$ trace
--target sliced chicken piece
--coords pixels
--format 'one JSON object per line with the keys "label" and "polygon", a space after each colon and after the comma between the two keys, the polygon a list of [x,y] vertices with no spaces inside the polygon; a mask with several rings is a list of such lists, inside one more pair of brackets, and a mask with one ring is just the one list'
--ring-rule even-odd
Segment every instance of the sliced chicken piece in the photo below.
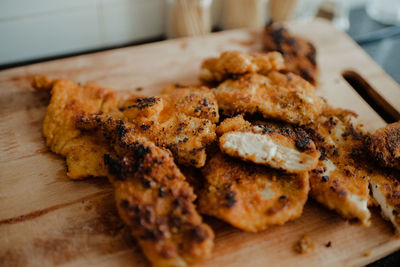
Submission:
{"label": "sliced chicken piece", "polygon": [[119,95],[110,88],[105,88],[93,83],[81,85],[69,80],[52,80],[46,77],[35,77],[32,84],[36,90],[51,91],[51,99],[45,115],[43,126],[43,133],[46,139],[46,144],[52,151],[65,157],[67,164],[67,174],[69,178],[74,179],[84,178],[88,176],[107,176],[107,171],[102,159],[104,154],[108,149],[107,145],[103,142],[102,138],[95,135],[91,135],[81,132],[75,125],[77,115],[81,115],[101,112],[106,113],[110,112],[118,107],[119,99]]}
{"label": "sliced chicken piece", "polygon": [[242,113],[249,114],[260,114],[267,119],[275,119],[297,124],[305,124],[313,121],[321,114],[325,106],[325,101],[321,98],[314,95],[314,88],[311,84],[294,74],[284,74],[277,72],[270,72],[265,76],[257,74],[249,74],[242,76],[235,80],[227,80],[219,85],[215,90],[215,94],[220,108],[223,114],[230,116]]}
{"label": "sliced chicken piece", "polygon": [[351,220],[355,219],[359,221],[364,225],[369,225],[370,213],[368,209],[369,191],[368,187],[369,183],[367,173],[360,171],[354,166],[348,165],[344,162],[338,164],[338,159],[334,160],[326,159],[321,161],[317,168],[310,174],[311,196],[319,202],[329,208],[339,213],[343,218]]}
{"label": "sliced chicken piece", "polygon": [[382,216],[386,219],[390,221],[393,225],[397,233],[400,233],[400,172],[392,170],[384,170],[380,168],[375,168],[370,175],[370,186],[372,195],[375,200],[379,205],[381,209]]}
{"label": "sliced chicken piece", "polygon": [[204,188],[199,196],[199,200],[198,204],[200,213],[216,217],[223,220],[244,231],[257,232],[265,229],[271,225],[281,225],[300,216],[307,199],[309,188],[308,173],[289,174],[262,166],[243,162],[226,156],[221,153],[217,153],[210,159],[202,170],[206,181]]}
{"label": "sliced chicken piece", "polygon": [[231,156],[240,158],[244,160],[259,164],[263,164],[277,169],[281,169],[291,173],[295,173],[307,171],[315,168],[318,163],[320,153],[316,148],[313,142],[302,128],[293,128],[288,126],[280,131],[263,125],[253,125],[249,122],[244,120],[241,115],[233,118],[227,119],[219,125],[216,132],[220,135],[219,142],[221,151]]}
{"label": "sliced chicken piece", "polygon": [[220,82],[235,75],[241,75],[249,73],[255,73],[266,74],[271,71],[278,71],[284,68],[285,65],[284,60],[281,54],[277,52],[263,53],[257,53],[249,54],[244,52],[234,51],[226,51],[221,54],[219,58],[210,58],[205,60],[202,64],[199,78],[204,82]]}
{"label": "sliced chicken piece", "polygon": [[400,171],[400,121],[395,123],[390,124],[383,128],[379,129],[372,135],[367,140],[367,145],[369,149],[371,154],[378,163],[382,166],[397,168]]}
{"label": "sliced chicken piece", "polygon": [[176,165],[170,152],[158,147],[153,143],[136,134],[136,129],[129,123],[110,117],[106,119],[96,116],[82,117],[78,122],[79,127],[86,130],[97,131],[102,134],[113,148],[110,154],[105,154],[103,159],[109,170],[109,179],[114,186],[116,203],[120,215],[124,221],[130,228],[133,235],[138,241],[144,253],[153,266],[186,266],[209,257],[213,247],[214,234],[210,227],[204,224],[193,203],[196,197],[192,189]]}
{"label": "sliced chicken piece", "polygon": [[369,225],[370,213],[368,209],[369,193],[369,180],[368,171],[362,165],[358,151],[363,147],[363,132],[358,128],[353,126],[348,115],[352,114],[339,110],[331,110],[319,118],[314,124],[310,125],[308,131],[321,153],[320,161],[317,167],[310,172],[311,196],[319,202],[329,208],[339,213],[343,218],[351,220],[357,220],[364,225]]}

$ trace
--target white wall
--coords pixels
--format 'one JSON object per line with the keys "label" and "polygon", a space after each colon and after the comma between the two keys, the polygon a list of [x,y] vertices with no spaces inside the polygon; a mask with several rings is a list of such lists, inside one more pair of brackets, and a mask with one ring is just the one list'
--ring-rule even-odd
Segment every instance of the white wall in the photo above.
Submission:
{"label": "white wall", "polygon": [[0,65],[51,56],[59,55],[122,44],[162,35],[164,31],[164,4],[163,0],[0,0]]}
{"label": "white wall", "polygon": [[[119,45],[159,36],[164,33],[164,16],[165,0],[0,0],[0,65],[78,52]],[[223,0],[213,0],[213,23],[215,27],[220,21],[220,13]],[[352,0],[350,4],[355,5],[363,4],[367,0]]]}

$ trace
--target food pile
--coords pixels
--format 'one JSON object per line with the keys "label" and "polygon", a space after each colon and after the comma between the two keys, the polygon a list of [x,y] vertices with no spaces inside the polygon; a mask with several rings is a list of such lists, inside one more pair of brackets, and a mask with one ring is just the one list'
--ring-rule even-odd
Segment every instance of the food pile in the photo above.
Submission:
{"label": "food pile", "polygon": [[[369,135],[351,121],[357,115],[350,111],[332,107],[323,99],[315,94],[316,88],[309,81],[290,71],[295,64],[286,65],[284,58],[280,52],[252,53],[226,51],[216,58],[206,59],[201,66],[198,85],[170,85],[157,96],[139,96],[134,94],[124,97],[117,92],[93,83],[83,85],[67,80],[52,80],[46,77],[35,77],[33,83],[34,89],[51,91],[51,99],[44,119],[43,130],[47,145],[52,151],[66,158],[68,178],[107,177],[114,188],[116,204],[119,214],[138,242],[147,258],[153,266],[186,266],[210,257],[214,244],[213,228],[203,222],[201,214],[216,217],[244,231],[258,232],[272,225],[281,225],[300,216],[309,195],[327,208],[335,211],[347,220],[357,221],[363,225],[370,225],[370,206],[379,205],[385,218],[389,219],[396,229],[400,229],[400,185],[398,181],[400,166],[400,122]],[[297,41],[288,41],[289,45]]]}

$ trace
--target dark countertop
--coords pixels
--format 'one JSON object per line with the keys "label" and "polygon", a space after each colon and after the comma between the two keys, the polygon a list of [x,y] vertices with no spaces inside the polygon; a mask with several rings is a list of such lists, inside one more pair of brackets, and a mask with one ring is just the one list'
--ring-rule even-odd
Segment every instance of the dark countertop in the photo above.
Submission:
{"label": "dark countertop", "polygon": [[[398,34],[381,40],[367,43],[362,43],[361,46],[373,59],[376,62],[395,80],[400,84],[400,34]],[[375,21],[368,17],[364,8],[352,10],[350,13],[350,28],[347,33],[353,38],[356,38],[364,35],[368,33],[388,27],[388,26]]]}

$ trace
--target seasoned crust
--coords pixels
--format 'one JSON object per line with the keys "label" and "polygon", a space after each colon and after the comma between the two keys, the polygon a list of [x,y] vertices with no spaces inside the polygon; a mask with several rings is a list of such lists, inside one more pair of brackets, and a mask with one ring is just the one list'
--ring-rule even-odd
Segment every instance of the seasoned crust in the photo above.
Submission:
{"label": "seasoned crust", "polygon": [[135,128],[138,135],[146,137],[157,145],[170,149],[179,164],[190,165],[198,168],[204,166],[206,159],[206,147],[215,140],[215,124],[219,119],[218,106],[214,95],[211,90],[206,87],[187,87],[183,88],[179,87],[173,88],[169,87],[166,91],[169,92],[155,97],[135,97],[127,100],[120,109],[124,120],[131,123]]}
{"label": "seasoned crust", "polygon": [[311,84],[294,74],[284,74],[277,72],[270,72],[265,76],[257,74],[248,74],[241,76],[235,80],[227,80],[219,85],[214,91],[221,111],[225,115],[230,116],[242,113],[249,114],[260,114],[267,119],[276,119],[295,124],[305,124],[313,121],[321,114],[325,107],[325,102],[322,98],[315,96],[314,92],[315,88]]}
{"label": "seasoned crust", "polygon": [[216,82],[221,82],[229,78],[250,73],[266,74],[271,71],[278,71],[284,68],[284,61],[281,54],[276,52],[266,53],[256,53],[250,54],[238,51],[225,51],[217,58],[210,58],[203,61],[199,77],[201,81],[209,83]]}
{"label": "seasoned crust", "polygon": [[225,120],[218,126],[216,131],[219,136],[219,143],[221,151],[231,156],[255,163],[267,165],[273,168],[280,169],[293,173],[308,171],[316,167],[320,154],[313,142],[302,128],[289,126],[291,125],[271,127],[263,123],[257,123],[251,124],[240,115],[233,118],[229,118]]}
{"label": "seasoned crust", "polygon": [[257,232],[265,229],[271,225],[281,225],[300,216],[307,199],[309,188],[308,173],[304,172],[299,174],[289,174],[265,167],[260,165],[256,165],[233,159],[220,153],[216,153],[208,162],[202,170],[206,183],[203,190],[200,194],[198,203],[200,212],[223,220],[244,231]]}
{"label": "seasoned crust", "polygon": [[188,116],[196,117],[209,120],[214,123],[217,123],[219,120],[219,115],[218,104],[214,94],[212,90],[207,87],[203,86],[180,86],[175,84],[164,89],[161,96],[168,104],[171,109],[165,112],[180,112],[185,114]]}
{"label": "seasoned crust", "polygon": [[355,219],[365,225],[369,224],[370,213],[367,207],[369,200],[369,174],[367,169],[363,165],[363,161],[361,157],[363,146],[364,133],[357,126],[353,126],[350,120],[351,113],[341,110],[330,109],[323,114],[317,121],[312,124],[308,125],[306,129],[321,153],[320,161],[316,168],[310,172],[311,196],[325,206],[339,213],[343,218],[351,220]]}
{"label": "seasoned crust", "polygon": [[179,163],[197,167],[201,167],[205,164],[206,156],[206,147],[215,140],[215,122],[219,121],[218,106],[215,97],[211,90],[203,86],[170,89],[169,93],[152,97],[141,97],[133,95],[123,104],[119,112],[118,110],[120,99],[119,95],[110,88],[105,88],[93,83],[81,85],[69,80],[52,80],[45,77],[35,77],[31,84],[38,90],[51,91],[52,96],[46,114],[43,126],[43,131],[47,144],[53,152],[66,156],[67,176],[72,179],[84,178],[90,176],[103,176],[107,174],[102,155],[108,151],[108,146],[101,137],[80,131],[75,124],[77,117],[92,114],[100,113],[113,116],[132,123],[136,128],[138,135],[145,136],[159,145],[171,149]]}
{"label": "seasoned crust", "polygon": [[210,227],[203,223],[193,203],[196,197],[192,189],[176,165],[170,152],[159,147],[142,137],[138,137],[128,124],[118,119],[93,117],[82,117],[78,123],[81,129],[100,132],[113,148],[112,153],[104,155],[104,161],[109,171],[109,178],[114,187],[116,201],[119,213],[123,220],[131,229],[133,235],[138,241],[143,251],[151,263],[155,266],[185,266],[210,256],[213,246],[214,235]]}
{"label": "seasoned crust", "polygon": [[395,123],[390,124],[385,127],[379,129],[373,134],[369,136],[366,140],[366,145],[368,148],[371,155],[381,166],[397,168],[400,171],[400,121]]}
{"label": "seasoned crust", "polygon": [[295,73],[314,85],[318,84],[319,69],[316,61],[317,53],[315,47],[311,42],[300,37],[291,35],[284,27],[276,23],[271,23],[265,27],[263,39],[263,47],[265,52],[277,51],[283,55],[285,62],[285,71]]}
{"label": "seasoned crust", "polygon": [[42,77],[36,76],[32,83],[35,89],[49,91],[51,92],[51,99],[46,111],[43,126],[43,133],[46,139],[46,144],[52,151],[65,157],[67,165],[67,174],[70,179],[80,179],[89,176],[106,176],[107,172],[102,159],[103,155],[109,149],[102,139],[95,135],[89,135],[80,131],[75,125],[76,117],[88,114],[102,112],[107,113],[117,108],[119,101],[119,95],[111,89],[102,87],[94,83],[90,83],[83,85],[67,80],[52,80],[46,77]]}

